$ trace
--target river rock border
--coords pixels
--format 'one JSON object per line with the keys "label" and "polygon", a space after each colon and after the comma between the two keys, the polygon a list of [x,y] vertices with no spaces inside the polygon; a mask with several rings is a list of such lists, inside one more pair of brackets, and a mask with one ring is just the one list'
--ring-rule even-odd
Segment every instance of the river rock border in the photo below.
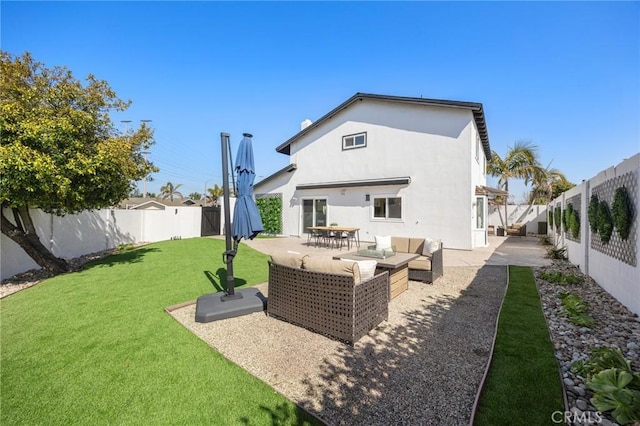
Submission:
{"label": "river rock border", "polygon": [[[575,360],[587,360],[592,350],[601,347],[619,348],[627,359],[632,362],[632,368],[636,371],[640,371],[640,319],[597,284],[592,278],[581,273],[578,268],[566,261],[556,261],[550,266],[538,267],[534,268],[536,282],[555,351],[555,355],[561,371],[563,383],[569,406],[567,408],[574,414],[574,418],[595,419],[597,411],[590,400],[593,396],[592,392],[586,388],[585,378],[571,372],[571,365]],[[563,292],[571,292],[578,295],[589,304],[589,315],[597,321],[593,329],[575,325],[564,315],[559,295]],[[556,271],[581,277],[583,282],[579,284],[565,285],[550,283],[541,278],[541,274],[546,271]],[[616,425],[615,420],[606,413],[599,413],[602,418],[601,425]]]}

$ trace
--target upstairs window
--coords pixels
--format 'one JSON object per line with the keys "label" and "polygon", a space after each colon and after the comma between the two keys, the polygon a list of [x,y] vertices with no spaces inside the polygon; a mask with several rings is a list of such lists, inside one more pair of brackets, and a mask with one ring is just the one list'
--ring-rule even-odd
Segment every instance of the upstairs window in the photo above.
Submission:
{"label": "upstairs window", "polygon": [[342,146],[343,150],[366,147],[366,132],[351,135],[343,136],[342,141]]}

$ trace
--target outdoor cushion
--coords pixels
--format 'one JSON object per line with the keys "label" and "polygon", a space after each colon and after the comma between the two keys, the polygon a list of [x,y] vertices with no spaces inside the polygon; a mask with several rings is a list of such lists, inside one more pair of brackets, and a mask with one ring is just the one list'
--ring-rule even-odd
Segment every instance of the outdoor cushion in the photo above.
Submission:
{"label": "outdoor cushion", "polygon": [[422,238],[410,238],[409,244],[409,248],[408,253],[422,254],[423,253],[425,240]]}
{"label": "outdoor cushion", "polygon": [[431,270],[431,266],[432,264],[430,259],[424,256],[421,256],[421,257],[415,260],[413,260],[408,263],[408,267],[409,269],[420,270],[424,270],[428,271]]}
{"label": "outdoor cushion", "polygon": [[271,261],[276,264],[289,267],[296,268],[301,268],[303,263],[304,258],[308,257],[308,255],[302,255],[298,253],[285,253],[273,253],[271,256]]}
{"label": "outdoor cushion", "polygon": [[392,246],[391,240],[391,236],[376,236],[378,235],[374,236],[376,244],[376,250],[381,250],[390,249]]}
{"label": "outdoor cushion", "polygon": [[358,261],[350,259],[341,258],[342,261],[349,262],[355,262],[359,265],[360,277],[361,281],[365,281],[369,279],[374,277],[376,269],[377,264],[377,260],[362,260]]}
{"label": "outdoor cushion", "polygon": [[352,276],[356,284],[360,283],[361,279],[359,267],[356,262],[345,262],[337,260],[334,260],[330,257],[313,256],[315,257],[305,256],[303,259],[303,268],[311,272],[318,272],[331,274]]}
{"label": "outdoor cushion", "polygon": [[441,244],[440,240],[426,238],[425,240],[424,249],[422,254],[426,256],[429,256],[434,252],[441,248]]}
{"label": "outdoor cushion", "polygon": [[394,236],[392,237],[391,238],[391,245],[396,248],[395,249],[396,252],[407,253],[409,252],[409,244],[410,238],[406,237],[398,237]]}

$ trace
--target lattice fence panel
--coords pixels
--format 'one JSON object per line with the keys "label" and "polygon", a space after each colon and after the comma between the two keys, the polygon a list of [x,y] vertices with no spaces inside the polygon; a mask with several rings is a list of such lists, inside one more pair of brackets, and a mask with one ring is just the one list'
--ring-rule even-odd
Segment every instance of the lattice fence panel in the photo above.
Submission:
{"label": "lattice fence panel", "polygon": [[[592,195],[596,194],[599,200],[604,200],[612,207],[615,191],[618,187],[625,186],[631,200],[633,219],[630,235],[626,241],[621,239],[616,229],[613,232],[610,240],[607,245],[602,242],[599,235],[591,233],[591,240],[590,247],[595,250],[635,267],[637,265],[636,238],[638,223],[638,207],[637,190],[638,180],[635,172],[628,172],[628,173],[612,178],[592,188]],[[588,226],[587,222],[584,226]]]}

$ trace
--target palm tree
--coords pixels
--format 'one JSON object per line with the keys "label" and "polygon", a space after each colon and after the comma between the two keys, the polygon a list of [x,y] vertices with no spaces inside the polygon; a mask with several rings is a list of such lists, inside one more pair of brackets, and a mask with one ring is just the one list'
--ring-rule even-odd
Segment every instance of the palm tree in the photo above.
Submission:
{"label": "palm tree", "polygon": [[[532,182],[537,176],[541,176],[543,168],[540,165],[538,158],[538,147],[529,142],[521,141],[516,141],[513,147],[509,147],[504,158],[500,157],[495,151],[492,151],[491,159],[487,164],[487,172],[492,176],[499,178],[498,185],[508,192],[510,179],[524,179],[526,184]],[[504,200],[504,206],[505,214],[503,226],[507,228],[507,207],[508,195]]]}
{"label": "palm tree", "polygon": [[193,192],[189,194],[188,197],[193,200],[200,200],[202,197],[203,196],[199,193],[197,192]]}
{"label": "palm tree", "polygon": [[563,192],[575,186],[576,185],[567,180],[566,176],[559,170],[554,168],[550,168],[550,164],[545,168],[541,168],[532,179],[533,187],[529,195],[529,202],[532,204],[536,203],[541,204],[547,204],[557,197]]}
{"label": "palm tree", "polygon": [[177,190],[183,185],[179,184],[175,186],[170,182],[169,183],[168,181],[166,185],[161,187],[160,190],[161,191],[160,198],[165,199],[169,198],[172,202],[174,199],[174,195],[178,195],[182,201],[183,197],[184,199],[183,195]]}
{"label": "palm tree", "polygon": [[212,205],[217,205],[217,201],[218,197],[222,196],[224,192],[223,188],[220,187],[216,184],[214,184],[213,188],[206,188],[209,193],[208,198],[212,199]]}

